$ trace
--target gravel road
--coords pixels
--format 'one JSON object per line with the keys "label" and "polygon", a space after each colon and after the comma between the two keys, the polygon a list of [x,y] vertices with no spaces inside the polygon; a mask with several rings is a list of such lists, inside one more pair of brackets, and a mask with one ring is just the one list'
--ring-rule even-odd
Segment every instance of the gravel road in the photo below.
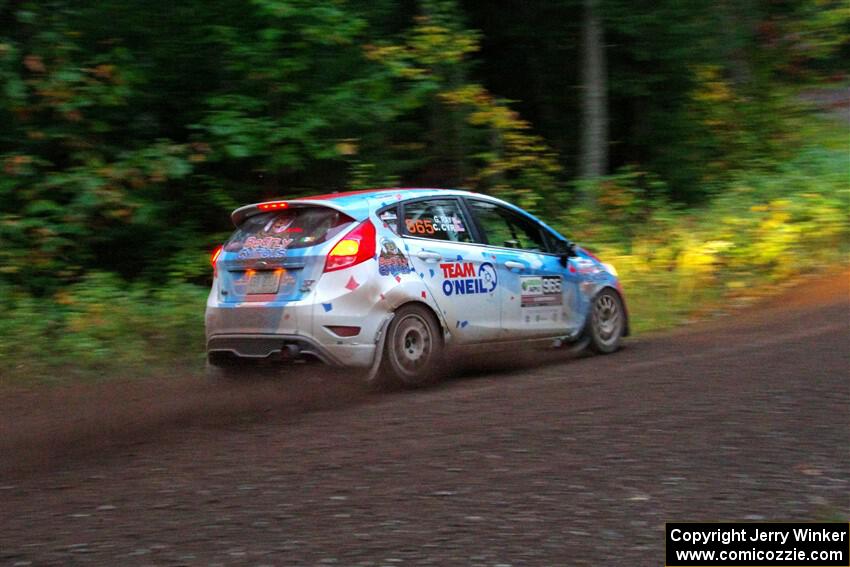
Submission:
{"label": "gravel road", "polygon": [[765,520],[847,520],[850,516],[850,318],[848,274],[810,280],[780,297],[711,322],[632,341],[617,355],[551,361],[506,369],[471,370],[428,390],[369,393],[347,376],[306,370],[285,382],[212,385],[189,379],[0,392],[0,563],[12,565],[533,565],[663,565],[664,521]]}

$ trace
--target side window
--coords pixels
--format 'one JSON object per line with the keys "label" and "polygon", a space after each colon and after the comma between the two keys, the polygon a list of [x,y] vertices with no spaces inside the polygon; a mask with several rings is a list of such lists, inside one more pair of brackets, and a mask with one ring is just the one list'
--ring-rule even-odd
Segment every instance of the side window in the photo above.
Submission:
{"label": "side window", "polygon": [[403,232],[408,235],[444,241],[467,243],[472,241],[472,237],[467,220],[464,216],[459,202],[453,199],[432,199],[403,204]]}
{"label": "side window", "polygon": [[540,226],[530,219],[507,208],[487,201],[469,200],[469,205],[481,228],[489,244],[494,246],[544,252],[550,251],[547,243],[544,239]]}
{"label": "side window", "polygon": [[549,252],[556,253],[560,253],[566,250],[566,243],[552,234],[552,233],[547,230],[543,229],[541,231],[543,235],[546,244],[546,248]]}

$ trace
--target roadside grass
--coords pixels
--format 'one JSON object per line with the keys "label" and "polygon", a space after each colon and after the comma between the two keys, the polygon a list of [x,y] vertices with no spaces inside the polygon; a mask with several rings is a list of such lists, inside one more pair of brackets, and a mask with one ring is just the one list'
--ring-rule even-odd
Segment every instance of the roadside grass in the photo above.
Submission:
{"label": "roadside grass", "polygon": [[[850,244],[850,152],[846,131],[827,133],[818,128],[818,146],[812,146],[770,172],[741,173],[716,191],[717,197],[703,207],[684,209],[652,196],[651,183],[644,174],[627,170],[595,185],[595,206],[570,208],[551,224],[617,267],[626,293],[634,335],[676,326],[742,305],[800,276],[848,263]],[[0,385],[12,385],[189,374],[201,372],[203,364],[203,316],[207,288],[179,281],[157,288],[141,283],[128,283],[111,274],[93,273],[49,298],[35,298],[19,290],[0,286],[5,311],[0,323]]]}
{"label": "roadside grass", "polygon": [[597,206],[591,211],[570,211],[559,225],[564,231],[617,268],[625,290],[635,333],[671,327],[742,305],[800,276],[847,265],[850,258],[850,141],[845,130],[818,123],[811,127],[821,144],[807,148],[772,172],[740,173],[715,193],[719,195],[703,207],[684,209],[645,197],[647,181],[639,172],[627,172],[609,178],[595,186]]}
{"label": "roadside grass", "polygon": [[7,289],[0,289],[7,309],[5,318],[0,319],[0,357],[4,362],[0,371],[0,384],[45,383],[62,383],[74,380],[125,379],[198,373],[203,367],[204,306],[208,290],[197,285],[177,283],[157,289],[141,284],[128,284],[112,274],[92,273],[78,283],[58,293],[52,299],[37,298]]}

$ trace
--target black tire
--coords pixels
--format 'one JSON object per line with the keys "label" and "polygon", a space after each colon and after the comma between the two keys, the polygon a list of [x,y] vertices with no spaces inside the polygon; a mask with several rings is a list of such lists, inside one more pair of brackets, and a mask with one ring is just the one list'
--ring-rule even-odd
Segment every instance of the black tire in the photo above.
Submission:
{"label": "black tire", "polygon": [[426,307],[414,304],[408,304],[397,310],[388,328],[385,344],[384,361],[384,372],[389,374],[394,380],[406,387],[417,387],[433,382],[440,377],[443,364],[443,340],[441,330],[433,313]]}
{"label": "black tire", "polygon": [[619,296],[614,290],[606,288],[601,291],[594,299],[589,317],[588,336],[590,340],[589,347],[595,352],[602,354],[613,353],[620,348],[626,322],[626,316],[622,301]]}

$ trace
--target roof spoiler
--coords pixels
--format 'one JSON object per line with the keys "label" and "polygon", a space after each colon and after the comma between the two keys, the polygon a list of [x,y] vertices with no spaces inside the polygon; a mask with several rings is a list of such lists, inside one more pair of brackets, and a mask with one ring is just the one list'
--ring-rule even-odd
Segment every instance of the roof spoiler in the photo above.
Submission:
{"label": "roof spoiler", "polygon": [[333,209],[341,212],[345,212],[333,203],[326,201],[316,201],[309,199],[304,199],[284,200],[276,199],[243,206],[236,209],[231,213],[231,219],[234,225],[238,227],[247,219],[258,214],[308,206],[320,206]]}

